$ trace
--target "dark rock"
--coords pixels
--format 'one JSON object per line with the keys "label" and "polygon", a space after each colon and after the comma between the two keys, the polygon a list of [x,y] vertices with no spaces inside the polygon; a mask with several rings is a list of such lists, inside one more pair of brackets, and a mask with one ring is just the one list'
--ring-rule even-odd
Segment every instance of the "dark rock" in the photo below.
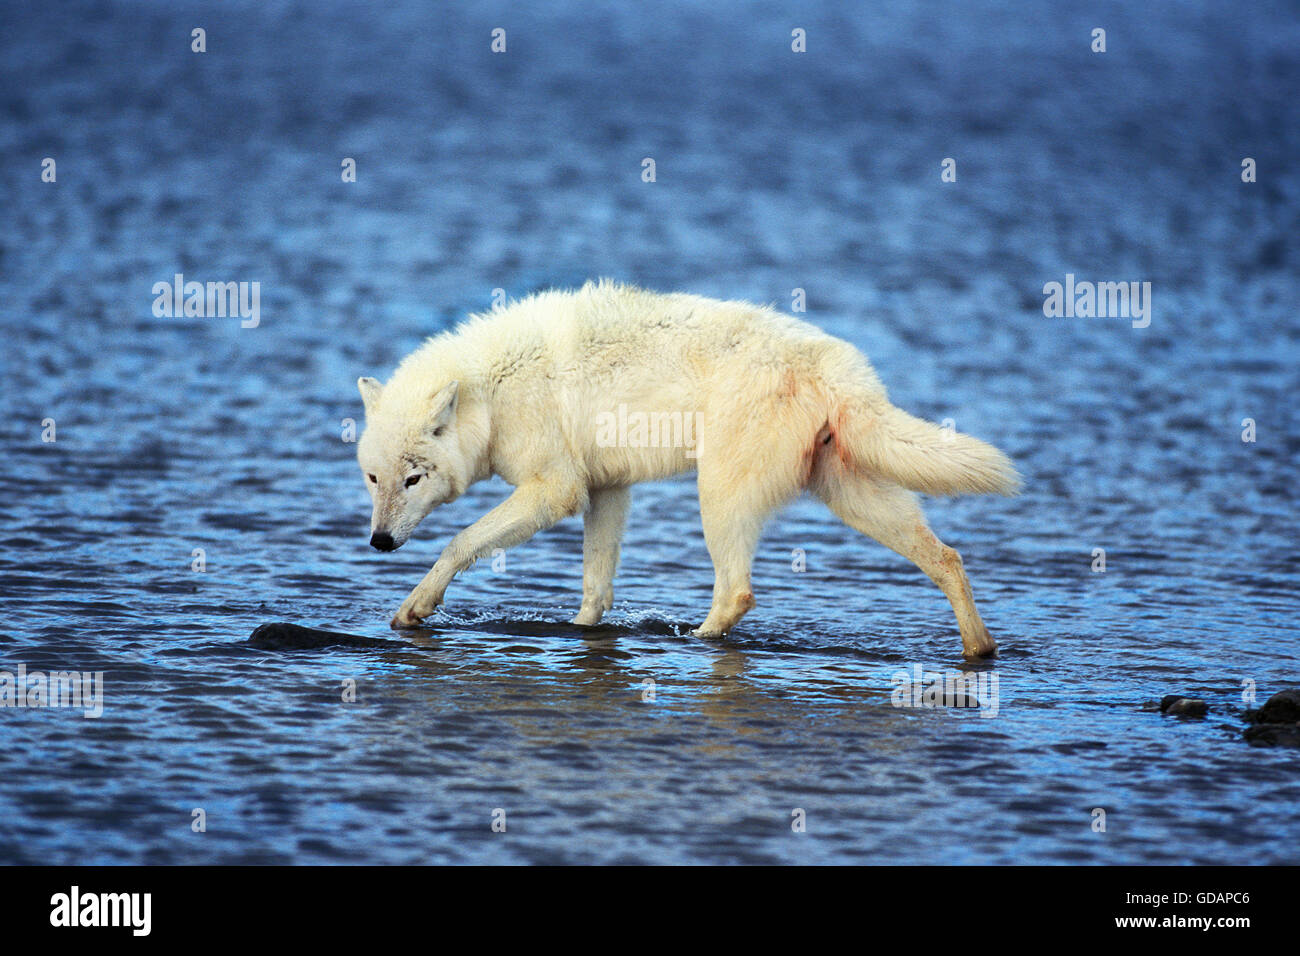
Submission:
{"label": "dark rock", "polygon": [[249,646],[260,649],[279,650],[311,649],[335,646],[345,646],[366,648],[407,646],[403,642],[321,630],[284,622],[261,624],[252,633],[247,642]]}
{"label": "dark rock", "polygon": [[1277,723],[1265,723],[1247,727],[1244,732],[1245,739],[1254,746],[1283,746],[1300,748],[1300,723],[1287,724]]}
{"label": "dark rock", "polygon": [[900,686],[896,691],[897,699],[904,702],[895,706],[965,708],[977,709],[988,706],[977,695],[977,689],[973,686],[952,687],[945,684],[928,684],[920,682],[915,682],[905,687]]}
{"label": "dark rock", "polygon": [[1178,695],[1168,695],[1161,700],[1160,709],[1162,714],[1184,717],[1204,717],[1208,711],[1208,706],[1204,700],[1188,698]]}
{"label": "dark rock", "polygon": [[1289,689],[1273,694],[1260,709],[1246,711],[1245,718],[1254,725],[1244,729],[1243,737],[1254,746],[1280,746],[1300,748],[1300,689]]}
{"label": "dark rock", "polygon": [[1287,689],[1273,694],[1264,705],[1256,710],[1248,710],[1245,715],[1246,719],[1257,724],[1292,724],[1300,721],[1300,689]]}

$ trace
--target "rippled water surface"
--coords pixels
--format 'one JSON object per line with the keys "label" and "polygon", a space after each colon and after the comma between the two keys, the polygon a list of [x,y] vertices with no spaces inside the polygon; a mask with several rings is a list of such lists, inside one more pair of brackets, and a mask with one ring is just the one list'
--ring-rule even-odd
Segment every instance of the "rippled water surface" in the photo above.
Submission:
{"label": "rippled water surface", "polygon": [[[734,11],[699,2],[651,16],[639,4],[591,15],[581,6],[229,3],[213,9],[127,2],[5,8],[0,52],[0,316],[4,331],[0,669],[104,671],[103,717],[56,709],[0,709],[0,859],[9,862],[438,862],[1183,863],[1300,862],[1297,753],[1240,741],[1243,679],[1263,696],[1297,681],[1297,423],[1300,31],[1293,5],[1063,4],[1028,10],[978,3],[849,11],[833,3]],[[403,642],[386,622],[449,538],[507,491],[491,482],[430,517],[410,545],[389,556],[368,549],[368,502],[343,431],[361,412],[355,377],[386,374],[423,337],[490,303],[494,287],[515,295],[598,276],[790,307],[792,288],[807,290],[808,319],[864,349],[902,407],[993,441],[1017,459],[1028,480],[1023,497],[930,502],[935,530],[961,551],[1001,656],[968,669],[998,682],[997,711],[893,707],[895,676],[965,667],[948,604],[922,573],[803,500],[770,523],[754,563],[758,607],[722,642],[688,636],[706,612],[712,580],[690,479],[637,488],[611,615],[599,630],[566,625],[580,602],[581,521],[573,519],[459,578],[429,630]],[[1153,321],[1044,318],[1041,287],[1065,277],[1152,282]],[[261,321],[154,317],[152,285],[179,272],[193,279],[261,282]],[[246,643],[265,621],[291,621],[394,643],[306,648]],[[1169,692],[1205,698],[1209,718],[1177,721],[1149,709]],[[1106,25],[1110,52],[1089,52],[1090,29]],[[508,53],[488,52],[494,26],[507,28]],[[1241,157],[1257,159],[1259,182],[1240,182]],[[193,26],[207,29],[207,54],[189,52]],[[794,26],[808,30],[808,53],[790,53]],[[940,183],[942,158],[957,158],[958,182]],[[342,157],[357,159],[357,183],[339,181]],[[57,158],[57,183],[38,178],[45,156]],[[644,157],[657,159],[657,182],[641,182]]]}

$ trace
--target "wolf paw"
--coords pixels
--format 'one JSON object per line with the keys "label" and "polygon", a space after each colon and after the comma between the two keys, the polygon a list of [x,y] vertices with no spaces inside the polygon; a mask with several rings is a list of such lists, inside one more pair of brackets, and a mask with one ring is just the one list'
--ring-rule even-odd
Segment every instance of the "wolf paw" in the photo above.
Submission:
{"label": "wolf paw", "polygon": [[982,636],[974,641],[963,643],[963,656],[969,658],[984,658],[996,656],[998,644],[986,631]]}
{"label": "wolf paw", "polygon": [[583,626],[593,626],[597,625],[603,616],[603,611],[595,608],[591,608],[583,607],[575,617],[570,620],[572,624]]}
{"label": "wolf paw", "polygon": [[608,589],[594,596],[585,596],[578,614],[572,619],[571,623],[584,626],[593,626],[599,623],[605,613],[611,609],[613,604],[613,595],[612,590]]}
{"label": "wolf paw", "polygon": [[441,599],[430,599],[413,593],[403,603],[390,623],[390,627],[397,629],[419,626],[422,620],[431,614],[442,603]]}

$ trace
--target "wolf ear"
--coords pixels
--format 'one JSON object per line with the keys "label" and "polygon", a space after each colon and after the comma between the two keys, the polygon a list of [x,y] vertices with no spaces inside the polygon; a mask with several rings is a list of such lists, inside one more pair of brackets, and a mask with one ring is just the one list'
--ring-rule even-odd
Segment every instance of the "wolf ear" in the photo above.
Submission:
{"label": "wolf ear", "polygon": [[372,377],[363,377],[358,379],[357,383],[367,414],[375,407],[382,392],[383,385],[376,379]]}
{"label": "wolf ear", "polygon": [[433,413],[428,426],[430,431],[436,436],[440,434],[443,428],[452,422],[455,416],[458,404],[458,381],[452,381],[436,393],[430,400],[430,407]]}

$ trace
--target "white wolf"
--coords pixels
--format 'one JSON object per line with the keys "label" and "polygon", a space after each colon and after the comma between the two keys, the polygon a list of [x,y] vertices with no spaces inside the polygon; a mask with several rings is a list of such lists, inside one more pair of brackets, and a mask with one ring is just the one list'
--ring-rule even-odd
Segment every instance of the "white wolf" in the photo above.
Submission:
{"label": "white wolf", "polygon": [[[568,516],[584,513],[583,601],[574,623],[595,625],[613,603],[612,585],[633,484],[695,470],[705,541],[716,571],[712,607],[696,635],[715,636],[729,631],[754,604],[750,580],[752,557],[768,514],[807,488],[843,521],[917,564],[943,591],[955,610],[966,656],[988,656],[996,647],[974,605],[961,557],[931,533],[915,494],[1016,493],[1020,481],[1009,459],[992,446],[911,416],[893,405],[865,357],[849,344],[773,309],[682,294],[659,294],[603,280],[572,293],[551,290],[474,317],[455,330],[431,338],[402,362],[386,385],[371,377],[357,381],[366,411],[366,429],[358,444],[358,460],[373,501],[371,545],[384,552],[400,547],[433,507],[453,501],[473,483],[498,474],[515,488],[507,499],[453,538],[392,619],[393,627],[413,626],[439,606],[452,579],[477,559],[522,542]],[[629,409],[676,423],[699,422],[698,434],[664,442],[610,423]]]}

